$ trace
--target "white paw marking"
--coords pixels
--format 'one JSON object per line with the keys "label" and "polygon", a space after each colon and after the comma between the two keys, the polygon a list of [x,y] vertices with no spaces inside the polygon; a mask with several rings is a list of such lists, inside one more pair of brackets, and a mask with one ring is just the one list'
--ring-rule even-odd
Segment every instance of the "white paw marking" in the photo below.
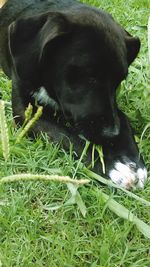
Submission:
{"label": "white paw marking", "polygon": [[114,164],[114,168],[113,169],[109,171],[109,176],[113,182],[124,188],[128,189],[135,188],[143,188],[145,183],[147,179],[147,170],[144,168],[136,168],[136,163],[132,162],[128,162],[125,164],[122,163],[118,161]]}
{"label": "white paw marking", "polygon": [[37,102],[39,102],[39,104],[44,105],[48,105],[56,110],[58,109],[58,105],[56,101],[48,95],[48,94],[45,88],[43,86],[41,87],[40,87],[38,91],[34,92],[32,95]]}

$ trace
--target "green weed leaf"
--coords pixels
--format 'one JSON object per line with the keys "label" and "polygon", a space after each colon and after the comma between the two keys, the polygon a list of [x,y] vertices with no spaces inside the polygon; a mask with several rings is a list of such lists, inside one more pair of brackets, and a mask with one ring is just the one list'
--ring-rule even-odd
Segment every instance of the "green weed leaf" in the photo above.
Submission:
{"label": "green weed leaf", "polygon": [[107,202],[107,207],[112,211],[118,216],[131,222],[136,225],[136,226],[142,234],[146,237],[150,239],[150,226],[141,220],[125,207],[106,194],[102,192],[100,192],[101,195],[104,201]]}
{"label": "green weed leaf", "polygon": [[76,186],[70,183],[68,183],[67,186],[72,195],[72,197],[65,203],[66,205],[71,204],[77,204],[78,207],[83,217],[85,217],[87,212],[86,207],[84,203],[80,194],[77,189],[78,189],[78,186]]}

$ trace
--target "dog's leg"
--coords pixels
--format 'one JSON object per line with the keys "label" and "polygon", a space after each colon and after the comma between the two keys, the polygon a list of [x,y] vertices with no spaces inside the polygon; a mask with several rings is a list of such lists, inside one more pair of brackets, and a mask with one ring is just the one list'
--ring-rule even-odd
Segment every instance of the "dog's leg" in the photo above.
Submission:
{"label": "dog's leg", "polygon": [[112,139],[106,141],[103,145],[104,156],[106,165],[106,170],[107,174],[111,179],[112,181],[121,186],[125,188],[130,189],[133,187],[138,187],[143,188],[145,183],[147,179],[147,172],[142,159],[141,158],[139,154],[138,148],[134,139],[133,133],[127,118],[121,111],[117,111],[119,112],[120,122],[121,123],[120,134],[116,137]]}

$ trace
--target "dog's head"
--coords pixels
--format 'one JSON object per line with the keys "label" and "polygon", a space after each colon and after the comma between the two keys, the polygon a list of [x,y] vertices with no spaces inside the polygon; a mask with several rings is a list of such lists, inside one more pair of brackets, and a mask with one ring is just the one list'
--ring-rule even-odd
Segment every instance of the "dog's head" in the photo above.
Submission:
{"label": "dog's head", "polygon": [[[66,116],[73,119],[74,123],[86,129],[84,134],[89,138],[92,139],[94,135],[94,143],[101,137],[112,137],[119,134],[119,121],[115,98],[116,90],[121,81],[127,76],[128,71],[128,67],[136,57],[140,47],[140,40],[131,36],[112,19],[110,15],[92,8],[80,8],[80,10],[58,13],[50,12],[33,17],[21,19],[11,25],[9,31],[10,49],[15,69],[20,80],[29,80],[35,85],[35,89],[40,86],[44,86],[50,97],[55,99]],[[92,136],[88,136],[89,131]],[[95,132],[93,136],[92,131]]]}

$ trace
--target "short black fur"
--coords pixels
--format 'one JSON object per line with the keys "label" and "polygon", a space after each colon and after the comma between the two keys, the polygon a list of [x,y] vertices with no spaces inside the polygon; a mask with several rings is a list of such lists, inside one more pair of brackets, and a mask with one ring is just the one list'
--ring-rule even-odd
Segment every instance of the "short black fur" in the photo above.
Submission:
{"label": "short black fur", "polygon": [[[112,168],[115,162],[119,161],[126,164],[126,160],[135,162],[137,167],[144,168],[143,161],[139,156],[139,152],[128,120],[124,113],[118,109],[116,102],[116,90],[121,81],[126,78],[129,66],[136,57],[140,48],[140,42],[138,38],[132,36],[127,32],[107,13],[74,0],[9,0],[0,11],[0,62],[4,71],[12,80],[12,100],[13,114],[17,118],[17,122],[22,123],[24,119],[24,111],[30,101],[35,106],[35,95],[38,95],[40,88],[44,88],[55,105],[45,104],[44,109],[43,116],[35,125],[33,131],[36,134],[41,131],[45,131],[55,143],[61,141],[66,149],[69,145],[68,139],[74,144],[74,147],[79,157],[83,148],[84,142],[79,136],[82,135],[92,143],[99,144],[103,146],[107,175]],[[87,161],[91,160],[90,152]]]}

